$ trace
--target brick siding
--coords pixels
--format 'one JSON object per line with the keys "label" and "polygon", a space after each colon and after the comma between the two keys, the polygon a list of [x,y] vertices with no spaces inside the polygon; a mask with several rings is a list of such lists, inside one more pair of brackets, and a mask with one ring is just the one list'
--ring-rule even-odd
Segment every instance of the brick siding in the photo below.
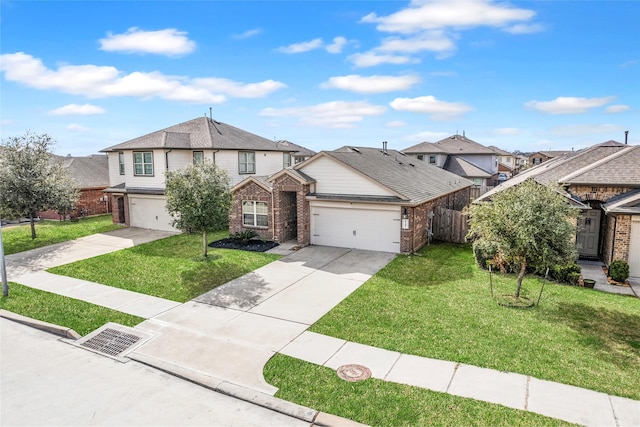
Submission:
{"label": "brick siding", "polygon": [[[273,227],[273,220],[272,197],[271,192],[254,182],[250,182],[239,189],[234,193],[229,220],[229,232],[232,234],[245,230],[253,230],[263,239],[274,240]],[[267,203],[268,223],[268,227],[262,227],[244,226],[242,219],[242,201],[258,201]]]}
{"label": "brick siding", "polygon": [[[77,217],[81,216],[82,209],[86,209],[85,216],[89,216],[105,214],[111,212],[111,204],[100,200],[104,198],[109,199],[103,192],[104,189],[100,188],[101,189],[89,189],[81,190],[79,199],[76,205],[75,210],[71,215],[73,217]],[[60,220],[64,218],[55,211],[50,210],[48,211],[41,212],[37,215],[41,218],[46,219]]]}

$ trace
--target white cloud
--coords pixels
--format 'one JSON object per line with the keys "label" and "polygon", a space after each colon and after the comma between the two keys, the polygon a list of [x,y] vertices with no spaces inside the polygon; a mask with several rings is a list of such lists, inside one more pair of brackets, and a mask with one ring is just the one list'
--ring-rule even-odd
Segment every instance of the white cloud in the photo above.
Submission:
{"label": "white cloud", "polygon": [[605,110],[606,113],[613,114],[620,113],[628,110],[631,108],[627,105],[621,105],[623,104],[619,105],[614,105],[608,106]]}
{"label": "white cloud", "polygon": [[521,129],[515,128],[498,128],[493,131],[494,134],[501,135],[518,135],[522,133]]}
{"label": "white cloud", "polygon": [[332,77],[327,81],[321,84],[321,87],[327,89],[339,89],[351,91],[359,93],[382,93],[409,89],[414,85],[420,81],[419,77],[414,75],[398,76],[384,76],[376,75],[370,76],[350,75],[340,76]]}
{"label": "white cloud", "polygon": [[262,29],[260,28],[254,28],[256,29],[251,29],[239,34],[235,34],[231,36],[235,39],[241,40],[249,38],[258,35],[262,33]]}
{"label": "white cloud", "polygon": [[509,33],[515,35],[522,34],[531,34],[541,32],[545,30],[545,27],[541,24],[533,23],[535,24],[517,24],[506,28],[503,30]]}
{"label": "white cloud", "polygon": [[341,53],[344,46],[348,43],[347,39],[341,36],[340,36],[333,38],[333,43],[329,45],[326,46],[327,53],[328,52],[334,54]]}
{"label": "white cloud", "polygon": [[280,47],[276,49],[277,51],[288,54],[294,54],[301,53],[317,49],[322,48],[323,43],[321,38],[317,38],[310,41],[291,44],[291,45]]}
{"label": "white cloud", "polygon": [[559,97],[551,101],[539,101],[533,100],[525,103],[525,107],[549,114],[578,114],[587,112],[590,109],[605,105],[613,101],[615,97],[611,96],[609,97],[593,98],[571,97]]}
{"label": "white cloud", "polygon": [[270,117],[295,117],[299,118],[300,123],[304,125],[331,128],[353,128],[364,119],[364,117],[383,114],[387,109],[382,106],[372,105],[365,101],[334,101],[311,106],[282,108],[269,108],[263,109],[260,113],[261,116]]}
{"label": "white cloud", "polygon": [[268,80],[256,83],[251,83],[247,84],[222,78],[200,78],[193,80],[193,83],[201,87],[237,98],[259,98],[264,97],[282,88],[287,87],[284,83],[272,80]]}
{"label": "white cloud", "polygon": [[90,129],[81,125],[77,124],[68,124],[70,125],[66,126],[66,129],[72,132],[82,132],[90,130]]}
{"label": "white cloud", "polygon": [[439,141],[451,135],[444,132],[423,131],[418,133],[408,135],[403,138],[405,141],[417,143],[420,142],[434,142]]}
{"label": "white cloud", "polygon": [[418,35],[414,37],[404,38],[394,37],[390,37],[383,39],[382,44],[374,50],[376,51],[389,52],[414,53],[423,51],[444,52],[450,52],[456,49],[454,42],[441,31],[430,31]]}
{"label": "white cloud", "polygon": [[480,26],[499,27],[504,27],[516,22],[526,22],[535,17],[536,11],[512,7],[505,4],[497,4],[487,0],[458,0],[454,2],[447,0],[413,0],[408,7],[392,14],[387,16],[379,16],[375,13],[371,13],[362,18],[360,22],[377,24],[377,30],[405,34],[411,34],[426,30],[453,28],[471,28]]}
{"label": "white cloud", "polygon": [[621,126],[612,124],[601,124],[597,125],[589,124],[573,124],[575,125],[558,126],[550,129],[551,134],[559,136],[577,136],[590,135],[595,133],[620,134],[626,129]]}
{"label": "white cloud", "polygon": [[77,104],[70,104],[65,106],[52,110],[47,113],[49,115],[59,116],[78,115],[92,115],[103,114],[107,111],[100,107],[90,104],[79,105]]}
{"label": "white cloud", "polygon": [[362,68],[376,66],[382,64],[404,64],[417,62],[416,60],[408,56],[401,55],[381,54],[373,51],[362,53],[357,53],[349,56],[347,59],[353,63],[357,67]]}
{"label": "white cloud", "polygon": [[123,34],[116,34],[108,33],[107,37],[99,40],[101,50],[134,53],[147,53],[172,56],[177,56],[187,54],[193,52],[196,47],[196,43],[187,37],[187,33],[173,28],[153,31],[145,31],[135,27],[131,27]]}
{"label": "white cloud", "polygon": [[209,103],[218,104],[224,102],[228,96],[246,98],[263,97],[287,85],[273,80],[247,84],[219,78],[192,78],[165,75],[157,71],[149,72],[134,72],[126,74],[111,66],[82,65],[64,65],[55,70],[46,68],[41,60],[19,51],[18,53],[0,55],[0,71],[4,71],[6,80],[17,82],[29,87],[44,90],[52,90],[94,98],[129,96],[145,98],[156,98],[191,103]]}
{"label": "white cloud", "polygon": [[454,119],[465,113],[473,110],[473,108],[463,103],[441,101],[432,96],[423,96],[414,98],[396,98],[389,104],[395,110],[421,113],[425,113],[429,115],[431,120],[441,121]]}
{"label": "white cloud", "polygon": [[394,121],[390,121],[385,124],[386,127],[393,128],[404,127],[408,124],[405,122],[400,120],[396,120]]}

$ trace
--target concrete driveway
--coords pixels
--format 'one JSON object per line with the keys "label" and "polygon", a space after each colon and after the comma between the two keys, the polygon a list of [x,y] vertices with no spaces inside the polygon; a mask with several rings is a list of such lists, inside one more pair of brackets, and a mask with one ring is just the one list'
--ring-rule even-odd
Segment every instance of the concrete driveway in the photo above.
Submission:
{"label": "concrete driveway", "polygon": [[297,337],[394,258],[396,254],[311,245],[219,287],[191,301],[141,323],[135,328],[153,333],[154,337],[126,356],[128,357],[216,388],[223,382],[227,382],[272,395],[278,390],[265,382],[262,371],[264,366],[271,357]]}

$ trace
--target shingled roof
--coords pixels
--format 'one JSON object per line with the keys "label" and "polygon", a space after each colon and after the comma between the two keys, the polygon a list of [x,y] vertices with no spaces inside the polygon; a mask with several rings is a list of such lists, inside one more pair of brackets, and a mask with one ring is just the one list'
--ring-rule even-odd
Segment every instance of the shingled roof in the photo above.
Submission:
{"label": "shingled roof", "polygon": [[453,135],[435,143],[435,145],[441,148],[442,150],[451,155],[462,154],[495,154],[493,150],[462,135]]}
{"label": "shingled roof", "polygon": [[84,157],[76,157],[66,156],[66,157],[54,155],[52,161],[59,163],[67,172],[70,176],[77,184],[79,189],[100,188],[105,188],[109,186],[108,156],[104,155],[92,155]]}
{"label": "shingled roof", "polygon": [[[434,166],[411,158],[396,150],[388,150],[386,153],[379,149],[368,147],[343,147],[334,151],[324,151],[319,154],[330,157],[365,175],[398,194],[405,204],[419,204],[473,185],[471,181]],[[303,168],[308,163],[304,163],[299,166]]]}
{"label": "shingled roof", "polygon": [[423,142],[416,145],[410,147],[401,151],[405,153],[416,154],[446,154],[446,151],[442,148],[430,142]]}
{"label": "shingled roof", "polygon": [[195,119],[166,128],[113,146],[100,151],[109,152],[124,150],[157,149],[176,149],[199,150],[205,149],[226,150],[245,150],[293,152],[298,150],[280,145],[273,141],[224,123],[216,121],[206,117],[200,117]]}
{"label": "shingled roof", "polygon": [[457,175],[468,178],[490,178],[492,174],[478,167],[463,159],[455,157],[449,157],[443,168],[448,171]]}

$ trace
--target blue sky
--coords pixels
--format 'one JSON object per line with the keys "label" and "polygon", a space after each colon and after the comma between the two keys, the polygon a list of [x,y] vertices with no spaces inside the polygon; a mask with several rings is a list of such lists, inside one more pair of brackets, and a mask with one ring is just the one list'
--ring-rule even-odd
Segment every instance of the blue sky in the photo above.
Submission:
{"label": "blue sky", "polygon": [[458,132],[482,144],[523,151],[576,149],[612,139],[624,142],[624,130],[629,130],[629,144],[640,144],[640,1],[528,1],[496,2],[488,0],[351,1],[181,1],[112,1],[0,1],[0,114],[2,139],[29,131],[50,134],[57,142],[53,149],[57,154],[88,155],[107,147],[208,113],[211,107],[215,119],[271,139],[286,139],[317,151],[334,149],[344,145],[377,146],[388,140],[389,148],[402,149],[423,141],[433,142]]}

